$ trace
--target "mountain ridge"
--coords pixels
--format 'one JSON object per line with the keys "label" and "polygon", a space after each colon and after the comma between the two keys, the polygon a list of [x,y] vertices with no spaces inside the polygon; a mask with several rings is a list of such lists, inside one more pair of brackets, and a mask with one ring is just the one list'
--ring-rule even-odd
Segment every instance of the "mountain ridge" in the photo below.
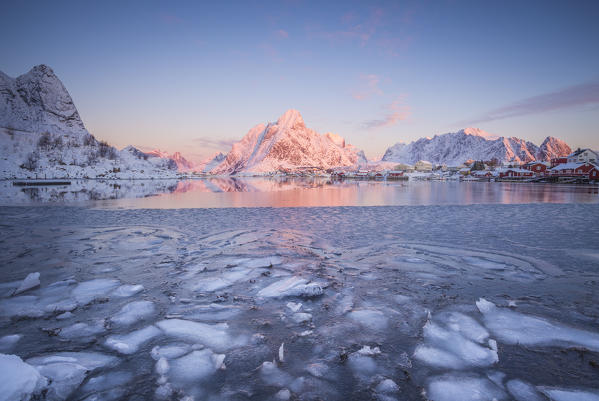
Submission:
{"label": "mountain ridge", "polygon": [[552,137],[547,137],[540,147],[529,141],[515,137],[507,137],[490,134],[478,128],[469,127],[456,132],[437,135],[431,138],[421,138],[408,144],[399,142],[387,149],[381,160],[391,162],[413,164],[420,160],[425,160],[435,164],[459,165],[468,160],[489,160],[496,159],[502,162],[524,163],[535,160],[547,161],[555,157],[565,156],[571,152],[571,148],[562,140]]}

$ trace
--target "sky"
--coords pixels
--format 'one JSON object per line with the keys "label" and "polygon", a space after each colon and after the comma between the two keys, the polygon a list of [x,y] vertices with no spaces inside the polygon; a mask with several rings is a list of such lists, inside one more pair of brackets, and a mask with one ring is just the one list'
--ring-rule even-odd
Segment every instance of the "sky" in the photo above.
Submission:
{"label": "sky", "polygon": [[119,148],[131,144],[145,150],[157,148],[170,152],[178,151],[197,161],[217,151],[225,152],[254,125],[274,121],[290,107],[300,111],[307,126],[321,133],[334,132],[365,151],[368,158],[380,158],[388,146],[474,126],[499,136],[517,136],[539,144],[549,135],[563,139],[573,147],[599,147],[599,1],[485,1],[309,1],[293,0],[269,2],[137,1],[43,1],[4,0],[0,14],[0,70],[14,78],[39,64],[50,65],[68,89],[89,132]]}

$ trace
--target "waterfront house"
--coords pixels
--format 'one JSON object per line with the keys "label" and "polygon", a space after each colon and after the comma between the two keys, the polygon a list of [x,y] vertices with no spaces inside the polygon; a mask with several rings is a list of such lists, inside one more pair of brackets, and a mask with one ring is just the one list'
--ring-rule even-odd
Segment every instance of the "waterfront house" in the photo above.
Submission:
{"label": "waterfront house", "polygon": [[569,163],[597,163],[599,160],[599,155],[594,151],[588,148],[582,149],[579,148],[575,151],[569,155],[568,154],[567,161]]}

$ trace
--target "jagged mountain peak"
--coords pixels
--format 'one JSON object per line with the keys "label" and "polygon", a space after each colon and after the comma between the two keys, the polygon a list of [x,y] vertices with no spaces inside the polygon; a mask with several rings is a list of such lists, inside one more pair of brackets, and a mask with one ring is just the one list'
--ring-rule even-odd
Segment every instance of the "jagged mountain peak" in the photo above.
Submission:
{"label": "jagged mountain peak", "polygon": [[488,140],[495,140],[499,138],[498,136],[487,132],[479,128],[472,127],[468,127],[458,131],[458,133],[462,133],[467,135],[478,136],[484,138]]}
{"label": "jagged mountain peak", "polygon": [[64,134],[88,134],[71,97],[69,93],[50,67],[42,64],[34,67],[26,73],[14,78],[10,78],[5,73],[0,74],[0,127],[30,132],[44,132]]}
{"label": "jagged mountain peak", "polygon": [[294,109],[289,109],[282,115],[281,115],[277,121],[276,125],[282,128],[294,129],[305,128],[305,124],[300,112]]}
{"label": "jagged mountain peak", "polygon": [[344,139],[338,135],[330,133],[322,135],[311,129],[307,128],[299,111],[290,108],[273,124],[260,124],[254,127],[238,142],[233,145],[225,160],[212,171],[217,174],[258,173],[272,172],[282,170],[290,171],[299,168],[313,168],[325,169],[340,166],[350,166],[366,161],[363,152],[350,145],[346,145]]}

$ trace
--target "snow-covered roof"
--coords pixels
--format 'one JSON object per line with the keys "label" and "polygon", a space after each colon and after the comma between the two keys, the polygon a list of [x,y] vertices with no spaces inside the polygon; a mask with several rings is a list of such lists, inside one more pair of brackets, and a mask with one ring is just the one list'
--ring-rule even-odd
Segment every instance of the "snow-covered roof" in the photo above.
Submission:
{"label": "snow-covered roof", "polygon": [[586,163],[582,163],[570,162],[571,163],[566,163],[560,164],[550,169],[551,170],[557,171],[562,170],[575,169],[585,164]]}

